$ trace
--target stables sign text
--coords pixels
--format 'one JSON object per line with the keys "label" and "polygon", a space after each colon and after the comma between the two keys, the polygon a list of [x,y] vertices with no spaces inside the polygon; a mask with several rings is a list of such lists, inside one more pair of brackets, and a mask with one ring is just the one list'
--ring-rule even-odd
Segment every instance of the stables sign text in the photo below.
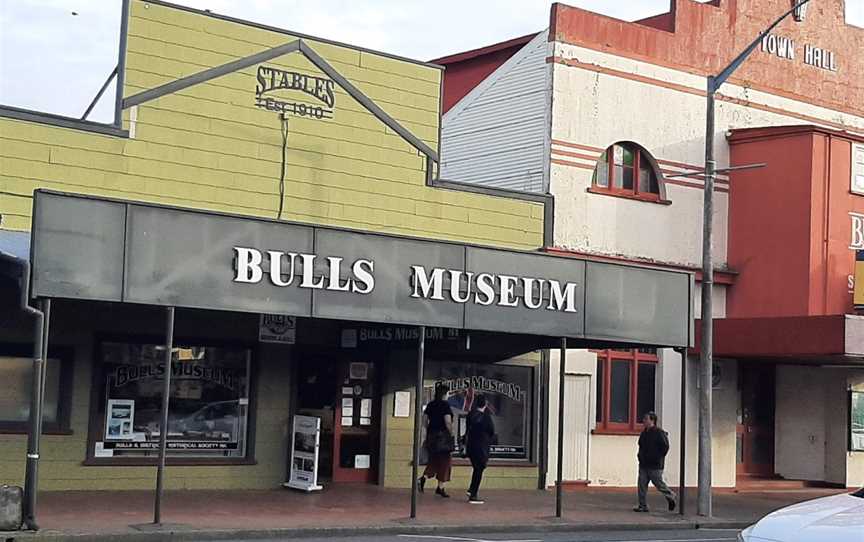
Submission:
{"label": "stables sign text", "polygon": [[[410,298],[484,306],[519,307],[573,313],[577,313],[577,283],[551,279],[440,268],[429,269],[420,265],[408,265],[406,269],[406,277],[411,277],[403,292]],[[376,286],[374,261],[370,259],[358,259],[346,262],[344,258],[332,256],[321,258],[317,255],[271,250],[264,251],[246,247],[234,247],[234,283],[256,284],[266,281],[278,287],[295,287],[371,295]],[[325,268],[324,274],[315,274],[316,264]],[[343,270],[349,271],[344,278]]]}
{"label": "stables sign text", "polygon": [[[332,118],[335,101],[335,84],[332,80],[266,66],[259,66],[256,77],[257,82],[256,91],[256,106],[264,109],[319,119]],[[318,103],[306,103],[298,101],[286,101],[277,99],[268,94],[281,90],[299,92],[314,98]]]}

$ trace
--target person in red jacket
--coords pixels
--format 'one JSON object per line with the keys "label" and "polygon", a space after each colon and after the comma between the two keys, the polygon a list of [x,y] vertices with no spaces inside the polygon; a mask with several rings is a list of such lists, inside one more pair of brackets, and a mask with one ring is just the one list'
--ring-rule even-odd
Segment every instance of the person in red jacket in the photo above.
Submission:
{"label": "person in red jacket", "polygon": [[649,480],[658,490],[666,498],[669,510],[673,511],[676,506],[676,496],[663,480],[663,471],[665,467],[665,458],[669,450],[668,434],[657,425],[658,416],[653,412],[647,412],[643,418],[643,429],[638,442],[639,449],[638,454],[639,469],[638,486],[638,505],[633,511],[640,512],[649,512],[646,501]]}

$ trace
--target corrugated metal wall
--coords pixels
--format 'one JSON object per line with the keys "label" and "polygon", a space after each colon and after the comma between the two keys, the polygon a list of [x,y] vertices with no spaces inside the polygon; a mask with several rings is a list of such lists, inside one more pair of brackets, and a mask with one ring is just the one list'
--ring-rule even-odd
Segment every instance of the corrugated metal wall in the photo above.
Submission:
{"label": "corrugated metal wall", "polygon": [[475,183],[493,187],[544,193],[544,173],[548,142],[548,108],[549,69],[546,60],[548,44],[548,32],[543,32],[499,68],[444,116],[442,128],[442,179]]}

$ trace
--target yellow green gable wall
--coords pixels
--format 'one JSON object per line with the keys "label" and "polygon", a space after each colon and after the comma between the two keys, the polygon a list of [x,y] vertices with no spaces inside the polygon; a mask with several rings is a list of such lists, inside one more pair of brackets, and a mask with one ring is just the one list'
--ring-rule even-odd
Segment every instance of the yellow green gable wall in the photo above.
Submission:
{"label": "yellow green gable wall", "polygon": [[[128,138],[0,117],[0,228],[29,231],[33,189],[45,188],[273,218],[277,215],[282,139],[278,114],[254,107],[255,66],[155,99],[123,113]],[[338,87],[333,120],[290,119],[283,219],[503,247],[534,249],[543,244],[543,203],[427,186],[424,157]],[[125,91],[126,96],[295,40],[291,35],[158,4],[134,0],[131,5]],[[439,148],[441,70],[433,67],[303,38],[317,53],[402,125],[435,150]],[[72,419],[73,436],[47,436],[43,489],[147,489],[152,483],[152,470],[145,467],[81,467],[89,415],[91,353],[84,344],[77,352]],[[285,394],[266,392],[274,374],[262,364],[255,466],[172,468],[169,487],[259,488],[276,486],[285,470]],[[404,454],[411,441],[411,420],[386,418],[384,483],[389,486],[407,486],[411,466]],[[0,480],[21,483],[24,437],[0,436],[0,468]],[[536,469],[489,469],[488,487],[535,487]],[[268,66],[322,75],[298,52],[263,63]],[[392,409],[392,395],[386,395],[383,403]],[[464,469],[456,469],[456,478],[465,478]],[[287,374],[277,378],[287,387]]]}
{"label": "yellow green gable wall", "polygon": [[[0,118],[0,211],[5,229],[28,230],[34,189],[42,187],[274,218],[277,213],[282,139],[278,114],[254,107],[255,66],[143,104],[125,112],[125,125],[134,135],[129,139]],[[334,120],[291,118],[288,142],[284,219],[394,233],[529,249],[542,246],[543,204],[430,187],[425,183],[425,158],[344,92],[337,88]],[[125,96],[133,94],[294,40],[292,36],[152,3],[132,1],[129,29]],[[383,109],[433,149],[438,149],[440,69],[340,46],[305,40],[325,59]],[[298,52],[264,63],[270,66],[322,75]]]}

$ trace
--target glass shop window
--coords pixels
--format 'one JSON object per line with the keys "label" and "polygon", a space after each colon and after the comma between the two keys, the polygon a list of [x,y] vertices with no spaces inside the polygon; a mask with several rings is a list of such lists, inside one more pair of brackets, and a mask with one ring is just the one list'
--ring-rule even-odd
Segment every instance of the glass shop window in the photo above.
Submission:
{"label": "glass shop window", "polygon": [[[487,364],[444,362],[430,362],[426,368],[423,406],[434,400],[435,385],[443,384],[449,388],[448,401],[454,414],[454,426],[459,440],[464,436],[467,429],[467,415],[471,408],[475,396],[481,393],[485,396],[498,438],[498,444],[491,447],[490,459],[530,460],[533,402],[534,368],[530,366],[505,364],[501,363]],[[458,447],[454,455],[459,454]]]}
{"label": "glass shop window", "polygon": [[[249,427],[250,350],[241,347],[181,346],[173,349],[167,441],[168,456],[190,458],[246,458]],[[97,414],[100,421],[98,438],[92,445],[91,453],[94,458],[115,457],[148,458],[157,456],[161,427],[161,406],[165,372],[164,349],[162,345],[107,342],[102,344],[101,353],[102,361],[101,400]]]}

